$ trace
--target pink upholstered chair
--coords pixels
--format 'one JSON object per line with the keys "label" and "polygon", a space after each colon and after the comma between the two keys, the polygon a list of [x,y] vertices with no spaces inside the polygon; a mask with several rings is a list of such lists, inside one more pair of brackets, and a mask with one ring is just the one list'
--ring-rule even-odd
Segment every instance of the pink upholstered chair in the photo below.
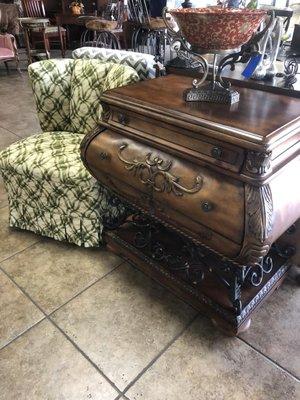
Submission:
{"label": "pink upholstered chair", "polygon": [[18,72],[21,73],[19,66],[19,60],[15,37],[13,35],[6,33],[2,34],[0,34],[0,62],[3,61],[6,67],[7,73],[9,72],[8,62],[11,61],[15,61]]}

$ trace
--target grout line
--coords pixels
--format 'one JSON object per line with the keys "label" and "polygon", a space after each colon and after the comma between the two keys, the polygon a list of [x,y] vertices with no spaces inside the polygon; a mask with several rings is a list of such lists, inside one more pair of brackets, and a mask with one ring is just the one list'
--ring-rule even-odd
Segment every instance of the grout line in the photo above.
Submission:
{"label": "grout line", "polygon": [[38,239],[38,240],[27,247],[5,258],[0,260],[0,267],[2,263],[12,258],[17,255],[22,253],[28,249],[41,242],[42,242],[43,238],[42,238]]}
{"label": "grout line", "polygon": [[105,380],[121,395],[122,393],[119,388],[115,385],[115,383],[108,378],[104,373],[97,365],[94,361],[92,361],[90,357],[85,353],[83,351],[64,331],[49,317],[47,315],[47,320],[51,322],[63,335],[74,347],[86,360],[90,362],[90,363]]}
{"label": "grout line", "polygon": [[119,395],[113,400],[120,400],[125,399],[126,400],[130,400],[124,393]]}
{"label": "grout line", "polygon": [[[0,270],[14,283],[31,302],[42,312],[45,317],[42,321],[48,320],[47,321],[49,322],[59,330],[63,335],[84,358],[96,369],[98,373],[100,373],[105,380],[120,394],[118,395],[122,395],[121,391],[102,371],[89,357],[88,355],[84,353],[76,343],[57,325],[43,310],[36,301],[34,301],[28,293],[16,282],[14,280],[10,275],[3,270],[0,265]],[[16,338],[9,342],[12,343]],[[24,333],[19,336],[20,338]],[[122,263],[118,265],[120,266]]]}
{"label": "grout line", "polygon": [[120,263],[116,264],[116,266],[111,270],[104,275],[99,278],[88,286],[83,289],[71,298],[64,303],[48,314],[45,312],[46,315],[50,317],[52,317],[54,313],[55,313],[61,309],[63,307],[72,301],[84,292],[111,274],[119,268],[124,262],[123,259]]}
{"label": "grout line", "polygon": [[239,336],[236,336],[236,338],[240,340],[242,342],[247,345],[253,350],[257,353],[262,356],[269,362],[274,366],[278,368],[288,375],[292,378],[296,380],[300,383],[300,379],[299,378],[284,367],[279,364],[267,355],[249,343],[244,339]]}
{"label": "grout line", "polygon": [[[110,271],[85,288],[70,299],[67,302],[60,306],[49,314],[47,314],[15,280],[1,267],[1,263],[19,254],[32,247],[36,244],[43,241],[43,237],[41,239],[22,250],[0,261],[0,269],[18,288],[43,314],[45,318],[43,318],[18,335],[9,342],[0,348],[0,351],[4,349],[16,340],[28,332],[43,321],[47,320],[56,327],[84,358],[92,364],[93,366],[103,377],[119,394],[114,400],[118,400],[122,398],[122,395],[125,399],[129,400],[125,394],[142,376],[169,348],[189,327],[194,322],[198,316],[203,314],[197,313],[188,323],[147,365],[125,388],[122,392],[102,371],[77,345],[51,318],[52,315],[74,299],[107,276],[111,274],[116,270],[124,263],[129,261],[123,260],[119,263]],[[263,357],[269,362],[300,383],[300,379],[295,375],[283,367],[242,338],[237,336],[238,339]],[[134,265],[130,263],[131,266],[139,271]]]}
{"label": "grout line", "polygon": [[[41,323],[41,322],[46,320],[45,316],[43,316],[40,320],[36,322],[28,328],[26,329],[22,332],[16,336],[7,343],[1,347],[0,348],[0,352],[10,345],[12,343],[25,334]],[[22,294],[24,294],[23,291]]]}
{"label": "grout line", "polygon": [[6,127],[5,127],[2,125],[0,125],[0,128],[5,130],[12,134],[14,134],[14,135],[18,137],[16,138],[22,139],[23,137],[16,133]]}
{"label": "grout line", "polygon": [[[264,357],[275,366],[280,369],[287,374],[292,378],[298,380],[296,381],[300,382],[300,378],[295,375],[288,370],[283,367],[275,361],[259,350],[250,344],[240,337],[236,335],[236,338],[241,340],[242,341],[251,348],[262,356]],[[136,270],[141,272],[134,264],[127,260],[123,261],[126,262],[130,264]],[[176,293],[171,292],[172,294],[180,300],[184,302],[180,297],[175,294]],[[147,276],[155,282],[164,287],[163,285],[156,281],[151,277],[147,275],[145,276]],[[204,314],[199,312],[196,316],[203,315],[201,316],[208,317]],[[125,388],[123,392],[123,394],[129,389]],[[130,383],[128,386],[132,386]],[[189,304],[185,302],[185,303],[189,305]],[[287,279],[289,278],[288,276]]]}
{"label": "grout line", "polygon": [[139,380],[142,376],[159,358],[173,345],[176,340],[180,338],[180,337],[192,324],[198,317],[201,314],[198,312],[184,327],[181,331],[170,340],[163,348],[142,370],[125,388],[122,393],[123,395]]}
{"label": "grout line", "polygon": [[0,205],[0,209],[7,207],[9,204],[8,205],[8,200],[4,200],[4,204]]}
{"label": "grout line", "polygon": [[[12,134],[18,138],[19,138],[19,135],[14,132],[13,132],[10,130],[6,128],[1,125],[0,128],[5,131],[6,131],[11,134]],[[7,148],[8,147],[10,146],[5,147]],[[4,151],[5,149],[6,148],[3,149]]]}

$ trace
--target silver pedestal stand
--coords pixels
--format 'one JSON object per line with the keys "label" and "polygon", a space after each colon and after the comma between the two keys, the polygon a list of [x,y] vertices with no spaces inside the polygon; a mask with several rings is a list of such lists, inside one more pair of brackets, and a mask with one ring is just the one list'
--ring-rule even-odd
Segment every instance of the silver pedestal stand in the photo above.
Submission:
{"label": "silver pedestal stand", "polygon": [[[166,7],[163,11],[163,17],[167,27],[172,50],[176,52],[178,57],[188,63],[193,68],[199,68],[201,78],[192,80],[192,88],[185,90],[183,94],[186,102],[211,102],[227,104],[233,104],[239,102],[239,93],[231,88],[229,82],[224,81],[221,77],[221,70],[218,65],[218,55],[232,54],[239,51],[241,49],[232,49],[224,51],[212,50],[207,50],[191,47],[183,36],[180,31],[176,32],[170,24],[166,16],[167,12]],[[214,54],[211,79],[207,81],[209,70],[209,66],[207,61],[201,54]]]}

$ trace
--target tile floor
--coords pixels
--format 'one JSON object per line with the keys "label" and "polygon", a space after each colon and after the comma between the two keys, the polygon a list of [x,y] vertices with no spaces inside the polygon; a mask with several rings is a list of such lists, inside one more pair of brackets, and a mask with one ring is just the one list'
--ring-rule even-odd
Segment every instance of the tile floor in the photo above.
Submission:
{"label": "tile floor", "polygon": [[[300,317],[299,313],[300,291],[291,277],[256,314],[251,329],[238,338],[225,337],[214,329],[208,320],[118,257],[102,249],[84,249],[43,238],[27,232],[15,231],[8,228],[8,206],[2,182],[0,189],[0,400],[80,400],[87,399],[114,400],[300,400]],[[39,128],[31,93],[25,72],[22,77],[12,72],[8,78],[0,69],[0,149],[16,141],[38,132]]]}

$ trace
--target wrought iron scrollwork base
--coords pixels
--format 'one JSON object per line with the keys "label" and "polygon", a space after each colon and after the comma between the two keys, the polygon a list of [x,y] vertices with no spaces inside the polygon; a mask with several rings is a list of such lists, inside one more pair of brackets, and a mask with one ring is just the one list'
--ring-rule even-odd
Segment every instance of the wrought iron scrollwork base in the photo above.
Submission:
{"label": "wrought iron scrollwork base", "polygon": [[127,222],[134,227],[134,247],[150,255],[153,261],[157,262],[165,266],[169,272],[189,284],[194,288],[201,287],[204,282],[212,279],[218,281],[227,292],[227,297],[236,316],[240,315],[244,306],[242,300],[242,291],[247,288],[252,287],[259,288],[262,284],[266,276],[273,271],[273,258],[269,255],[262,258],[259,262],[252,266],[237,266],[214,255],[208,250],[194,244],[192,242],[182,238],[175,239],[180,241],[180,245],[169,243],[163,227],[159,223],[140,214],[133,214]]}

